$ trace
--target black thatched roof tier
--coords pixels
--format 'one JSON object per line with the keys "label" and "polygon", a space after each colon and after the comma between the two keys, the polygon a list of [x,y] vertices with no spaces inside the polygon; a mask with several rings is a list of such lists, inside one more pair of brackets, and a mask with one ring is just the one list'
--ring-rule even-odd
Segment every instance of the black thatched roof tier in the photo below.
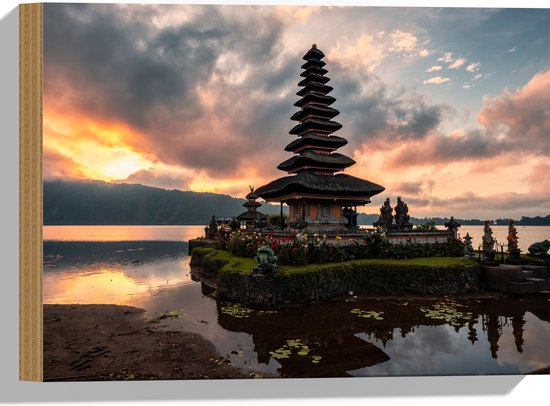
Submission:
{"label": "black thatched roof tier", "polygon": [[307,133],[302,136],[288,144],[285,148],[286,151],[295,152],[302,149],[309,147],[316,147],[322,149],[335,150],[347,144],[348,142],[345,138],[337,136],[327,136],[319,135],[312,133]]}
{"label": "black thatched roof tier", "polygon": [[312,60],[316,60],[318,61],[325,57],[325,54],[317,48],[315,44],[314,44],[310,50],[303,56],[303,59],[307,61]]}
{"label": "black thatched roof tier", "polygon": [[257,199],[260,197],[253,191],[252,191],[248,193],[245,198],[248,199],[255,200],[253,199]]}
{"label": "black thatched roof tier", "polygon": [[311,93],[306,95],[294,104],[294,106],[301,107],[306,104],[311,103],[327,106],[332,104],[337,100],[331,96],[314,93]]}
{"label": "black thatched roof tier", "polygon": [[264,214],[260,212],[256,211],[250,212],[248,211],[241,214],[236,217],[236,220],[241,221],[259,221],[267,219],[267,215]]}
{"label": "black thatched roof tier", "polygon": [[301,66],[302,69],[306,69],[306,70],[313,67],[316,68],[322,68],[327,64],[323,61],[315,60],[309,60]]}
{"label": "black thatched roof tier", "polygon": [[310,76],[308,75],[315,74],[320,75],[322,76],[329,72],[325,69],[320,67],[314,66],[312,66],[301,73],[300,76],[305,77]]}
{"label": "black thatched roof tier", "polygon": [[258,202],[252,201],[247,201],[241,206],[246,207],[252,207],[250,208],[257,207],[255,208],[262,206],[262,204]]}
{"label": "black thatched roof tier", "polygon": [[304,96],[308,93],[312,92],[317,93],[324,95],[330,93],[333,89],[331,86],[314,83],[310,83],[304,87],[299,91],[295,94],[299,96]]}
{"label": "black thatched roof tier", "polygon": [[316,117],[330,119],[341,113],[334,108],[317,105],[308,105],[303,108],[294,114],[291,118],[291,120],[298,121],[302,121],[308,118]]}
{"label": "black thatched roof tier", "polygon": [[328,196],[340,199],[350,199],[367,202],[370,201],[370,197],[383,192],[385,188],[375,183],[345,174],[327,175],[321,175],[310,172],[301,172],[296,175],[292,175],[277,179],[255,190],[259,196],[267,200],[276,200],[281,197],[296,195],[307,195],[323,197]]}
{"label": "black thatched roof tier", "polygon": [[295,135],[301,135],[307,132],[317,132],[329,134],[338,130],[343,127],[340,123],[333,121],[321,120],[311,119],[297,125],[291,129],[289,133]]}
{"label": "black thatched roof tier", "polygon": [[338,153],[326,154],[321,154],[309,151],[303,151],[300,155],[296,155],[278,165],[278,169],[289,172],[293,172],[305,167],[325,170],[331,172],[337,172],[355,164],[354,160],[344,155]]}
{"label": "black thatched roof tier", "polygon": [[331,78],[324,76],[323,76],[316,74],[310,74],[305,78],[298,83],[298,86],[305,86],[310,83],[325,84],[329,82]]}

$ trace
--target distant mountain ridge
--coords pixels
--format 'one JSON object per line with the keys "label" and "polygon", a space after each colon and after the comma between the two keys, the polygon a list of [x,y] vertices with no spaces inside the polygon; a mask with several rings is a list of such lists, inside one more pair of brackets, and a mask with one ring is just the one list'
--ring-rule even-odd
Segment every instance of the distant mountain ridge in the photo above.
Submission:
{"label": "distant mountain ridge", "polygon": [[[219,217],[234,217],[246,210],[242,205],[246,200],[216,193],[169,190],[135,184],[119,184],[96,181],[44,181],[44,225],[207,225],[213,214]],[[516,222],[517,225],[543,225],[550,226],[550,215],[543,217],[523,217]],[[412,224],[424,224],[431,220],[437,225],[443,225],[449,218],[410,218]],[[379,218],[377,214],[362,214],[358,215],[358,224],[363,225],[371,225]],[[264,204],[258,210],[266,214],[279,214],[279,206]],[[483,225],[485,221],[477,219],[455,219],[463,225]],[[508,219],[497,219],[491,223],[497,225],[508,225]],[[286,206],[283,213],[288,213]]]}
{"label": "distant mountain ridge", "polygon": [[[208,224],[212,215],[219,217],[234,217],[246,210],[242,205],[246,200],[220,194],[173,190],[169,190],[134,184],[118,184],[95,181],[86,182],[66,181],[44,181],[44,225],[199,225]],[[258,210],[266,214],[277,214],[281,211],[278,206],[264,204]]]}

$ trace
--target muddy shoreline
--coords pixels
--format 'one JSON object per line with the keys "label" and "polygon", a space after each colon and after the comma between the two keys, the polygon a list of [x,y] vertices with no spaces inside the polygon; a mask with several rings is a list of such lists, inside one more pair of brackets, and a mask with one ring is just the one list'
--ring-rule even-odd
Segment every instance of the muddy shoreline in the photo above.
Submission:
{"label": "muddy shoreline", "polygon": [[145,310],[129,306],[107,305],[64,305],[50,304],[44,306],[44,381],[92,381],[115,380],[170,380],[193,379],[239,379],[269,377],[262,373],[233,367],[228,359],[220,356],[212,343],[197,334],[184,332],[162,330],[144,317]]}

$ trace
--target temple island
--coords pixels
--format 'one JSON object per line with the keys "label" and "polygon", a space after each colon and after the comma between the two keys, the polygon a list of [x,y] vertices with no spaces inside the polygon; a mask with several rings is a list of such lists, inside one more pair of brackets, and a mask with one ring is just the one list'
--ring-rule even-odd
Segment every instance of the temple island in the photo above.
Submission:
{"label": "temple island", "polygon": [[[277,166],[286,175],[256,189],[251,187],[244,204],[245,212],[232,218],[212,218],[205,230],[205,236],[189,242],[194,277],[214,287],[219,298],[251,305],[273,306],[323,300],[356,293],[435,295],[475,293],[484,288],[519,294],[550,292],[548,240],[529,247],[529,256],[521,255],[517,245],[517,232],[511,220],[506,257],[502,250],[499,257],[488,221],[479,250],[474,250],[469,234],[460,240],[457,231],[461,225],[451,217],[443,231],[430,224],[412,227],[407,204],[399,196],[394,208],[387,197],[380,208],[380,216],[371,229],[359,228],[357,222],[357,208],[370,203],[372,197],[384,192],[385,188],[378,184],[342,172],[356,163],[353,159],[336,151],[347,144],[346,138],[334,135],[343,126],[332,119],[340,114],[332,105],[336,100],[332,95],[323,52],[314,45],[305,55],[297,94],[300,98],[294,105],[300,109],[290,118],[298,123],[289,132],[296,137],[284,149],[294,155]],[[271,218],[260,212],[259,197],[268,203],[277,203],[281,206],[279,218]],[[288,217],[283,213],[285,204],[288,209]]]}

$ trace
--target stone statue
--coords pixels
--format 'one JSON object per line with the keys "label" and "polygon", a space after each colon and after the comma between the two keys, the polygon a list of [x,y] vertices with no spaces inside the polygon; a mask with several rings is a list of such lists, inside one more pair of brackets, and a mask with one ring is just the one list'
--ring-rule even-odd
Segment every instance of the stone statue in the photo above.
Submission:
{"label": "stone statue", "polygon": [[273,250],[267,246],[263,245],[258,248],[258,252],[256,258],[257,264],[254,270],[254,275],[259,275],[273,272],[277,262],[277,256],[275,256]]}
{"label": "stone statue", "polygon": [[390,199],[387,197],[383,204],[380,208],[380,215],[379,219],[372,224],[376,227],[380,227],[385,229],[389,229],[391,227],[393,218],[392,213],[393,210],[390,204]]}
{"label": "stone statue", "polygon": [[514,220],[510,218],[508,229],[508,234],[507,238],[508,244],[508,251],[510,252],[519,250],[518,249],[518,242],[517,231],[514,225]]}
{"label": "stone statue", "polygon": [[535,243],[529,246],[528,249],[529,253],[535,255],[542,255],[547,254],[547,253],[550,248],[550,241],[548,240],[543,240],[545,241]]}
{"label": "stone statue", "polygon": [[494,250],[494,244],[495,242],[493,237],[492,236],[493,233],[488,221],[485,221],[484,228],[484,234],[482,238],[483,246],[483,251],[486,252],[493,252]]}
{"label": "stone statue", "polygon": [[212,215],[211,219],[208,226],[206,227],[205,228],[205,237],[208,239],[215,239],[218,233],[218,228],[216,219],[214,215]]}
{"label": "stone statue", "polygon": [[232,231],[236,231],[240,229],[240,222],[233,217],[229,224],[229,226]]}
{"label": "stone statue", "polygon": [[464,238],[465,250],[465,257],[469,258],[473,258],[473,252],[472,241],[472,237],[471,237],[468,232]]}
{"label": "stone statue", "polygon": [[406,203],[405,204],[399,196],[397,199],[397,204],[395,208],[395,226],[397,230],[412,230],[412,225],[409,220],[410,220],[410,216],[408,214],[408,207]]}
{"label": "stone statue", "polygon": [[457,232],[459,227],[461,227],[461,224],[456,221],[452,215],[450,219],[448,222],[444,223],[444,225],[452,236],[453,239],[457,239]]}

